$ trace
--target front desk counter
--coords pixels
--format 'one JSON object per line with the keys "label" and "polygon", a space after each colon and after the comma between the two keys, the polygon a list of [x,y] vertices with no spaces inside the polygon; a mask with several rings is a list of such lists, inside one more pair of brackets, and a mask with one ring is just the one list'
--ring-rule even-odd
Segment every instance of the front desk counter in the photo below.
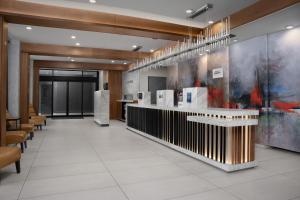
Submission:
{"label": "front desk counter", "polygon": [[255,134],[258,123],[258,118],[259,112],[255,110],[225,109],[195,109],[172,107],[160,107],[153,105],[149,105],[127,104],[127,119],[126,121],[128,129],[148,138],[181,152],[219,168],[229,172],[255,167],[257,164],[255,160]]}

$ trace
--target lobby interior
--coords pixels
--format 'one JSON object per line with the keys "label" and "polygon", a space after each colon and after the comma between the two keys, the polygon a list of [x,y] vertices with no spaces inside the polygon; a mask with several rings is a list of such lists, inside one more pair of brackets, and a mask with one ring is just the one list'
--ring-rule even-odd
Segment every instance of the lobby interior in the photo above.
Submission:
{"label": "lobby interior", "polygon": [[74,200],[78,199],[129,200],[254,200],[300,200],[300,78],[300,0],[184,0],[129,0],[125,1],[81,0],[0,0],[0,200]]}

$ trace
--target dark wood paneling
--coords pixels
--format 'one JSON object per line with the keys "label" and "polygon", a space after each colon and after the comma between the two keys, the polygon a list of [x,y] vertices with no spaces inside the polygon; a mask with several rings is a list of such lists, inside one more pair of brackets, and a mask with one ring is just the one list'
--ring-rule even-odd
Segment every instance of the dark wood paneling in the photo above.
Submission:
{"label": "dark wood paneling", "polygon": [[122,72],[118,71],[109,71],[108,74],[108,84],[110,92],[110,119],[121,119],[121,104],[116,100],[120,100],[122,97]]}
{"label": "dark wood paneling", "polygon": [[5,145],[6,125],[6,115],[7,95],[7,58],[8,38],[8,31],[7,24],[2,16],[0,16],[0,146],[4,146]]}
{"label": "dark wood paneling", "polygon": [[38,60],[34,61],[34,67],[37,68],[45,68],[64,69],[71,69],[90,70],[122,70],[120,71],[128,70],[128,65],[120,64],[114,64],[94,63],[79,62],[59,61],[47,61]]}
{"label": "dark wood paneling", "polygon": [[107,13],[91,11],[47,5],[13,0],[0,0],[0,13],[6,16],[7,20],[12,23],[27,24],[42,26],[63,28],[112,33],[116,34],[129,35],[162,39],[173,40],[178,40],[188,36],[197,34],[202,30],[199,28],[192,28],[188,26],[140,18]]}
{"label": "dark wood paneling", "polygon": [[33,69],[33,106],[35,110],[36,114],[38,114],[39,110],[39,68],[35,67]]}
{"label": "dark wood paneling", "polygon": [[68,46],[54,45],[42,44],[22,43],[21,46],[22,52],[24,52],[28,53],[32,55],[36,55],[59,56],[65,56],[80,57],[89,58],[106,59],[123,60],[127,60],[134,61],[151,55],[151,53],[147,52],[139,52],[119,50],[106,49],[98,48],[76,47]]}
{"label": "dark wood paneling", "polygon": [[20,112],[21,122],[24,123],[28,123],[29,115],[28,111],[29,99],[29,54],[27,53],[22,52],[21,54],[20,63]]}

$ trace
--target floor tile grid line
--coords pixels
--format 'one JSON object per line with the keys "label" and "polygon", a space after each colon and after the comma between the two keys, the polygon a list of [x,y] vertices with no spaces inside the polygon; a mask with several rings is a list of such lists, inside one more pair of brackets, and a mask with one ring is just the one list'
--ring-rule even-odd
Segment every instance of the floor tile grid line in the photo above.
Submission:
{"label": "floor tile grid line", "polygon": [[[216,188],[201,192],[193,193],[185,195],[170,198],[164,199],[166,200],[170,200],[185,197],[194,196],[192,195],[202,194],[206,192],[212,191],[216,189],[219,189],[231,195],[235,198],[239,200],[243,200],[242,199],[235,195],[230,192],[227,191],[223,189],[223,188],[216,185],[207,179],[208,178],[199,177],[198,174],[191,171],[179,165],[178,164],[178,163],[174,161],[170,161],[171,163],[184,170],[185,171],[186,171],[192,175],[194,175],[200,179],[202,178],[209,182],[210,183],[214,186],[216,187]],[[168,148],[169,149],[181,154],[189,157],[193,159],[202,163],[202,161],[200,161],[185,154],[181,152],[177,151],[162,144],[156,142],[145,137],[141,136],[142,137],[146,139],[148,144],[155,143],[162,145]],[[160,180],[164,179],[167,180],[174,179],[174,177],[170,178],[159,178],[154,180]],[[156,152],[152,150],[152,151],[158,155],[159,155],[165,158],[168,156],[164,155],[161,155]],[[135,184],[137,183],[132,183],[130,184],[125,184],[128,185]],[[136,133],[132,132],[130,132],[134,134]],[[139,134],[138,136],[140,136]]]}
{"label": "floor tile grid line", "polygon": [[[44,133],[43,135],[39,130],[38,133],[39,134],[41,135],[42,134],[42,142],[41,140],[40,143],[38,146],[37,151],[34,156],[33,160],[30,166],[29,170],[25,179],[23,183],[17,199],[19,200],[23,189],[25,184],[27,180],[33,165],[38,155],[38,152],[44,142],[46,136]],[[24,153],[26,153],[25,151]]]}
{"label": "floor tile grid line", "polygon": [[218,189],[220,188],[216,188],[212,189],[206,190],[202,192],[197,192],[184,195],[182,195],[174,197],[163,199],[166,200],[172,200],[180,198],[189,197],[195,195],[202,194],[208,192],[213,191],[217,189]]}
{"label": "floor tile grid line", "polygon": [[82,189],[75,191],[64,192],[60,192],[53,194],[38,195],[33,197],[27,197],[17,199],[19,200],[28,200],[26,199],[30,200],[37,199],[37,200],[41,197],[53,197],[59,195],[70,194],[76,192],[83,192],[90,191],[99,190],[103,190],[111,188],[115,188],[117,186],[104,186],[106,187],[96,188],[86,189]]}
{"label": "floor tile grid line", "polygon": [[[223,187],[218,186],[209,180],[209,178],[203,177],[202,177],[198,174],[195,172],[190,171],[181,166],[176,162],[172,161],[169,162],[171,162],[178,167],[185,170],[198,177],[201,178],[205,179],[207,181],[218,188],[223,190],[224,191]],[[278,175],[283,175],[287,173],[288,172],[283,172],[285,173],[281,173],[271,174],[267,176],[262,177],[258,177],[254,179],[246,181],[241,182],[239,183],[235,183],[237,184],[253,182],[254,181],[260,180],[271,177]],[[172,149],[167,146],[163,145],[164,146],[183,155],[187,156],[193,159],[193,160],[198,161],[202,163],[207,164],[203,162],[187,155],[183,153]],[[153,143],[152,142],[159,144],[161,144],[149,139],[145,137],[149,142]],[[261,167],[260,168],[260,169],[267,172],[267,170],[265,168]],[[165,155],[160,155],[163,157],[167,158],[167,156]],[[227,187],[231,187],[229,186],[235,185],[235,184],[234,184],[226,186]],[[291,170],[293,171],[289,171],[289,172],[296,171],[298,170]],[[235,196],[236,198],[241,199],[239,198]],[[215,168],[218,170],[221,170],[219,169]],[[133,131],[132,133],[134,133]],[[142,135],[141,137],[143,137]]]}
{"label": "floor tile grid line", "polygon": [[288,200],[296,200],[300,199],[300,196],[298,196],[296,197]]}
{"label": "floor tile grid line", "polygon": [[95,153],[96,153],[97,157],[101,163],[103,163],[104,168],[105,168],[110,175],[116,183],[118,187],[123,194],[126,198],[126,199],[130,200],[128,196],[125,192],[121,187],[121,186],[107,166],[105,162],[103,161],[101,157],[96,150],[93,145],[93,143],[92,145],[90,141],[88,138],[88,142],[92,148]]}
{"label": "floor tile grid line", "polygon": [[[228,191],[224,190],[224,188],[217,185],[212,182],[207,178],[203,177],[200,177],[196,172],[192,172],[190,173],[201,179],[202,178],[217,188],[214,189],[219,189],[227,193],[228,193],[234,197],[239,200],[243,200],[241,198],[232,193]],[[184,197],[193,196],[189,194],[189,195],[182,196]],[[176,163],[173,164],[177,165],[175,166],[182,167]],[[176,198],[167,199],[170,200],[178,198],[177,196]],[[199,193],[196,194],[198,194],[205,193],[203,192]],[[201,160],[200,162],[202,162]],[[219,168],[218,170],[220,170]]]}
{"label": "floor tile grid line", "polygon": [[[53,176],[44,178],[45,177],[37,178],[28,179],[28,181],[34,181],[41,180],[52,179],[62,177],[69,177],[78,176],[78,174],[70,174],[68,175],[64,175],[60,176],[62,175],[57,176]],[[103,174],[100,172],[95,173],[93,172],[87,172],[85,173],[80,173],[80,175],[84,175],[97,174]],[[36,167],[30,167],[30,169],[34,168]],[[70,165],[74,165],[72,164],[67,164]],[[66,165],[61,165],[64,166],[68,166]]]}

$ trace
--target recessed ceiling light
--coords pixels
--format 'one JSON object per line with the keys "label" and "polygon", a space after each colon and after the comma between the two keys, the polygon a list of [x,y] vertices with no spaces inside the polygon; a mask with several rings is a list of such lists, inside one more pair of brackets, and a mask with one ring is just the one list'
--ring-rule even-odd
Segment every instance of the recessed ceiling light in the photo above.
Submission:
{"label": "recessed ceiling light", "polygon": [[154,49],[151,49],[150,52],[153,53],[154,51]]}
{"label": "recessed ceiling light", "polygon": [[72,59],[71,58],[71,62],[74,62],[76,60]]}
{"label": "recessed ceiling light", "polygon": [[190,14],[194,12],[192,9],[187,9],[186,12],[188,14]]}
{"label": "recessed ceiling light", "polygon": [[127,62],[122,63],[125,65],[127,65]]}
{"label": "recessed ceiling light", "polygon": [[207,48],[206,52],[210,52],[209,48],[208,50]]}
{"label": "recessed ceiling light", "polygon": [[202,56],[204,54],[201,53],[198,55]]}
{"label": "recessed ceiling light", "polygon": [[295,28],[291,25],[289,25],[284,28],[288,29],[291,29]]}
{"label": "recessed ceiling light", "polygon": [[80,43],[78,42],[77,41],[76,46],[80,46]]}
{"label": "recessed ceiling light", "polygon": [[96,0],[89,0],[90,3],[96,3]]}
{"label": "recessed ceiling light", "polygon": [[76,39],[76,37],[77,36],[73,35],[72,34],[71,39]]}
{"label": "recessed ceiling light", "polygon": [[116,61],[113,60],[110,62],[114,63]]}
{"label": "recessed ceiling light", "polygon": [[207,22],[210,24],[213,24],[215,22],[211,20]]}
{"label": "recessed ceiling light", "polygon": [[28,30],[32,30],[32,27],[31,26],[27,26],[26,29]]}
{"label": "recessed ceiling light", "polygon": [[137,48],[137,45],[133,45],[132,48]]}

